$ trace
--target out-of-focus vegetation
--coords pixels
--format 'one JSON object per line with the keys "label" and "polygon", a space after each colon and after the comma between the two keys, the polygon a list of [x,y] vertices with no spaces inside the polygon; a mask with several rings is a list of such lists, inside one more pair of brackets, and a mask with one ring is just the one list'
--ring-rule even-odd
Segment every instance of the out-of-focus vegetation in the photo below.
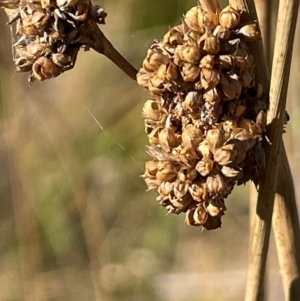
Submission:
{"label": "out-of-focus vegetation", "polygon": [[[140,177],[147,156],[143,149],[147,142],[140,113],[143,103],[150,96],[103,57],[93,52],[81,52],[75,68],[52,80],[28,86],[26,75],[13,73],[9,32],[3,12],[1,12],[0,75],[1,126],[0,151],[0,300],[11,301],[100,301],[147,301],[242,300],[246,278],[249,230],[248,205],[249,194],[248,187],[239,187],[227,201],[227,210],[221,230],[210,232],[186,226],[182,216],[168,215],[156,204],[154,192],[145,192],[146,186]],[[170,25],[175,25],[184,12],[194,5],[196,1],[162,0],[109,0],[100,2],[108,12],[107,25],[103,26],[103,30],[113,43],[135,67],[139,67],[148,47],[154,38],[160,38]],[[300,77],[299,73],[300,63],[299,59],[300,39],[296,41],[290,86],[289,109],[292,119],[285,134],[296,185],[299,178],[299,148],[297,124],[299,112],[298,98]],[[275,249],[271,243],[268,279],[268,300],[282,300],[280,278]]]}

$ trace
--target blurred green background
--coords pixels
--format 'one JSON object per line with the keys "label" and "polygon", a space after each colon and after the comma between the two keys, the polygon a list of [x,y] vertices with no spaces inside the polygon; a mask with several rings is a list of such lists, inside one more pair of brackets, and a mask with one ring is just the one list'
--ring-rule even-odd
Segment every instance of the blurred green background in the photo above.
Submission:
{"label": "blurred green background", "polygon": [[[146,186],[140,176],[143,172],[143,166],[148,157],[144,151],[147,141],[141,116],[142,103],[149,97],[148,93],[127,77],[105,58],[92,51],[80,52],[75,68],[54,79],[42,83],[36,82],[30,88],[27,83],[27,74],[15,74],[11,54],[10,37],[5,15],[0,13],[0,115],[0,301],[146,301],[205,301],[242,300],[246,281],[249,231],[249,186],[237,188],[227,201],[227,210],[221,229],[210,232],[184,225],[184,216],[166,215],[165,211],[156,204],[156,192],[145,192]],[[98,2],[108,11],[107,23],[102,29],[124,56],[136,67],[140,67],[147,50],[153,39],[161,37],[170,26],[178,23],[182,14],[195,4],[196,0],[143,0],[105,0]],[[296,187],[300,177],[298,120],[300,111],[298,102],[300,75],[300,38],[296,39],[289,93],[289,110],[291,117],[285,136]],[[277,301],[283,299],[280,274],[272,236],[267,277],[267,300]],[[300,37],[299,27],[296,37]]]}

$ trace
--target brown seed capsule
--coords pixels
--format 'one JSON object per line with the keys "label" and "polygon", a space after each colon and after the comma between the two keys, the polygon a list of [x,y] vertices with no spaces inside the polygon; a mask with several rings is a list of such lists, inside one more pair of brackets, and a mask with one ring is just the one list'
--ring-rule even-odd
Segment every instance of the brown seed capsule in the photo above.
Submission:
{"label": "brown seed capsule", "polygon": [[201,141],[203,136],[201,129],[197,128],[193,125],[189,124],[184,130],[182,134],[182,142],[183,148],[194,148],[196,149]]}
{"label": "brown seed capsule", "polygon": [[200,20],[201,16],[199,17],[198,16],[198,15],[202,15],[202,12],[199,6],[194,6],[196,7],[191,8],[185,15],[184,21],[187,26],[191,29],[197,32],[203,33],[205,32],[205,28],[203,24],[199,24],[198,19],[198,17]]}
{"label": "brown seed capsule", "polygon": [[239,38],[243,41],[249,42],[254,41],[261,38],[261,33],[260,31],[257,23],[255,23],[251,24],[245,25],[238,30],[236,34]]}
{"label": "brown seed capsule", "polygon": [[180,65],[184,63],[188,63],[197,65],[199,63],[201,55],[200,49],[198,47],[186,45],[180,45],[176,47],[176,48],[174,56],[174,62],[176,65]]}
{"label": "brown seed capsule", "polygon": [[211,130],[207,131],[206,138],[207,143],[210,150],[213,153],[219,148],[223,145],[224,141],[224,134],[225,134],[223,129],[209,129]]}
{"label": "brown seed capsule", "polygon": [[216,199],[211,201],[207,207],[206,206],[207,211],[210,216],[220,216],[224,215],[224,211],[226,211],[226,207],[223,199],[218,198]]}
{"label": "brown seed capsule", "polygon": [[208,217],[208,215],[203,205],[204,204],[200,204],[195,208],[194,212],[193,217],[196,225],[203,225],[206,221]]}
{"label": "brown seed capsule", "polygon": [[205,90],[203,96],[204,100],[208,102],[219,102],[220,100],[220,94],[217,88],[210,88],[212,89]]}
{"label": "brown seed capsule", "polygon": [[196,65],[189,63],[184,63],[182,66],[181,70],[181,74],[182,78],[185,82],[192,82],[196,81],[199,76],[200,72],[200,68]]}
{"label": "brown seed capsule", "polygon": [[240,13],[236,10],[230,5],[229,5],[223,9],[220,13],[219,18],[220,25],[226,28],[231,29],[235,28],[239,23],[240,21]]}
{"label": "brown seed capsule", "polygon": [[221,227],[222,221],[221,223],[221,218],[217,216],[216,217],[208,216],[208,217],[207,221],[203,225],[204,228],[208,230],[213,230]]}
{"label": "brown seed capsule", "polygon": [[233,64],[233,60],[231,55],[220,55],[216,57],[216,63],[220,69],[229,69],[231,68]]}
{"label": "brown seed capsule", "polygon": [[173,148],[177,146],[177,141],[174,130],[172,127],[166,127],[158,133],[160,134],[158,135],[160,144],[163,150],[169,153],[171,152]]}
{"label": "brown seed capsule", "polygon": [[151,161],[147,161],[145,167],[145,175],[148,177],[155,177],[156,174],[158,170],[158,162],[153,160],[149,160]]}
{"label": "brown seed capsule", "polygon": [[213,162],[210,158],[206,157],[205,157],[200,161],[198,162],[195,168],[201,176],[205,177],[205,176],[209,175],[213,168]]}
{"label": "brown seed capsule", "polygon": [[219,174],[216,175],[207,177],[206,184],[207,182],[207,188],[211,195],[226,194],[226,185],[223,176],[222,176]]}
{"label": "brown seed capsule", "polygon": [[183,36],[182,25],[179,25],[172,28],[164,35],[163,39],[162,44],[165,49],[171,53],[174,53],[176,47],[183,44]]}
{"label": "brown seed capsule", "polygon": [[159,143],[159,137],[158,139],[159,132],[164,128],[160,126],[153,128],[151,132],[148,135],[148,137],[150,144],[158,145]]}
{"label": "brown seed capsule", "polygon": [[143,118],[147,119],[158,120],[161,118],[162,113],[160,104],[153,100],[147,100],[144,104],[142,111],[142,114]]}
{"label": "brown seed capsule", "polygon": [[158,170],[156,174],[157,179],[161,180],[162,181],[173,182],[177,177],[177,175],[178,171],[176,167],[172,162],[168,161],[159,161],[157,166]]}
{"label": "brown seed capsule", "polygon": [[80,1],[78,0],[56,0],[56,2],[57,6],[63,8],[69,7],[73,7]]}
{"label": "brown seed capsule", "polygon": [[197,202],[202,202],[207,200],[208,196],[207,184],[206,183],[204,179],[197,179],[196,182],[195,180],[191,186],[190,184],[189,191],[193,199]]}
{"label": "brown seed capsule", "polygon": [[33,74],[34,78],[35,78],[41,81],[57,76],[60,72],[57,67],[52,60],[45,57],[39,57],[34,63],[32,69]]}
{"label": "brown seed capsule", "polygon": [[186,220],[185,220],[188,225],[199,226],[205,224],[206,220],[207,222],[208,215],[203,205],[201,204],[200,204],[196,207],[189,208],[186,214]]}
{"label": "brown seed capsule", "polygon": [[223,166],[221,170],[222,174],[226,177],[229,178],[233,178],[238,176],[241,172],[242,171],[228,166]]}
{"label": "brown seed capsule", "polygon": [[153,73],[149,73],[149,72],[142,68],[143,69],[140,69],[137,75],[137,82],[139,85],[144,87],[147,88],[149,84],[150,79],[155,75]]}
{"label": "brown seed capsule", "polygon": [[204,43],[203,50],[205,51],[209,54],[217,54],[220,50],[220,42],[219,37],[212,35],[207,35],[204,41]]}
{"label": "brown seed capsule", "polygon": [[[171,195],[173,194],[169,195],[169,199],[172,205],[176,208],[183,210],[187,209],[187,207],[191,204],[193,200],[189,193],[186,193],[184,196],[180,197],[181,198]],[[177,191],[180,195],[181,193],[178,192],[178,189]]]}
{"label": "brown seed capsule", "polygon": [[158,192],[160,195],[167,196],[173,191],[174,186],[174,182],[170,183],[172,182],[162,182],[159,187],[158,190]]}
{"label": "brown seed capsule", "polygon": [[193,168],[188,167],[184,167],[182,168],[181,168],[178,174],[178,177],[181,182],[186,182],[190,183],[191,182],[197,177],[197,173],[195,169]]}
{"label": "brown seed capsule", "polygon": [[148,191],[154,189],[158,188],[160,186],[161,182],[161,181],[155,178],[146,178],[148,177],[144,178],[144,180],[148,188]]}
{"label": "brown seed capsule", "polygon": [[202,11],[201,15],[199,12],[198,15],[198,22],[199,26],[203,26],[207,29],[211,31],[213,31],[215,27],[219,24],[219,20],[218,15],[219,14],[209,11],[200,10]]}
{"label": "brown seed capsule", "polygon": [[218,70],[214,69],[215,68],[210,69],[202,68],[201,73],[200,80],[201,78],[201,84],[204,89],[208,89],[208,88],[212,89],[213,88],[219,83],[220,79],[219,73]]}
{"label": "brown seed capsule", "polygon": [[209,146],[209,145],[206,139],[200,143],[198,147],[198,151],[201,153],[202,157],[212,158],[211,157],[211,152]]}
{"label": "brown seed capsule", "polygon": [[151,94],[152,93],[154,95],[160,95],[165,91],[165,87],[164,84],[165,84],[164,80],[159,77],[156,75],[155,75],[150,79],[149,83],[148,88]]}
{"label": "brown seed capsule", "polygon": [[185,108],[189,110],[189,111],[193,111],[197,109],[202,104],[203,100],[203,94],[195,91],[190,91],[186,96],[183,102],[184,109]]}
{"label": "brown seed capsule", "polygon": [[[182,198],[188,193],[189,187],[189,183],[187,183],[184,181],[183,181],[178,180],[173,183],[173,190],[175,198]],[[173,193],[169,194],[172,195],[172,194]]]}
{"label": "brown seed capsule", "polygon": [[227,144],[216,150],[214,154],[214,159],[218,164],[223,165],[227,165],[233,163],[237,155],[237,151],[234,144]]}
{"label": "brown seed capsule", "polygon": [[207,54],[209,55],[206,55],[201,59],[200,64],[200,68],[212,69],[214,66],[215,60],[215,56],[211,55]]}
{"label": "brown seed capsule", "polygon": [[227,99],[238,99],[241,93],[242,89],[242,85],[240,82],[234,75],[228,76],[223,73],[221,73],[220,76],[220,82],[222,90]]}
{"label": "brown seed capsule", "polygon": [[252,85],[253,79],[253,75],[248,70],[244,70],[240,75],[239,77],[239,81],[241,82],[243,87],[250,87]]}
{"label": "brown seed capsule", "polygon": [[163,64],[167,64],[169,62],[169,58],[165,55],[159,52],[155,49],[149,49],[146,57],[143,63],[143,67],[147,72],[157,71],[159,67]]}

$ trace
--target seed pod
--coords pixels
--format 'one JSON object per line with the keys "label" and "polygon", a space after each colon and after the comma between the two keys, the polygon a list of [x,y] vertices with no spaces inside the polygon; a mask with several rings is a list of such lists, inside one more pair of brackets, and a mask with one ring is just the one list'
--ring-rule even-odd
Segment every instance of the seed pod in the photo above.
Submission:
{"label": "seed pod", "polygon": [[174,182],[162,182],[159,187],[158,190],[158,192],[160,195],[167,196],[173,191],[174,187]]}
{"label": "seed pod", "polygon": [[160,95],[165,91],[164,80],[159,77],[156,75],[155,75],[150,79],[149,83],[148,88],[150,92],[154,95]]}
{"label": "seed pod", "polygon": [[213,230],[221,227],[222,221],[221,223],[221,218],[217,216],[213,217],[212,216],[208,216],[208,217],[207,221],[203,225],[204,228],[208,230]]}
{"label": "seed pod", "polygon": [[178,171],[176,167],[172,162],[168,161],[159,161],[157,166],[158,170],[156,174],[157,179],[158,179],[161,181],[173,182],[177,177],[177,175]]}
{"label": "seed pod", "polygon": [[192,225],[197,226],[204,225],[207,220],[208,216],[208,215],[203,205],[201,204],[200,203],[197,207],[193,207],[187,211],[186,216],[186,220],[185,220],[188,225]]}
{"label": "seed pod", "polygon": [[151,73],[150,73],[144,69],[142,67],[142,70],[141,68],[137,74],[137,82],[139,85],[145,87],[143,88],[148,88],[149,83],[150,79],[155,75]]}
{"label": "seed pod", "polygon": [[199,76],[200,72],[200,68],[197,66],[193,64],[189,63],[184,63],[182,66],[181,73],[182,79],[186,82],[194,82]]}
{"label": "seed pod", "polygon": [[[189,183],[187,183],[184,181],[183,181],[178,180],[173,183],[173,190],[175,198],[181,199],[182,198],[188,193],[189,187]],[[172,195],[172,192],[169,194]]]}
{"label": "seed pod", "polygon": [[215,57],[212,55],[208,55],[210,54],[206,55],[201,59],[200,64],[200,68],[212,69],[214,66],[215,61]]}
{"label": "seed pod", "polygon": [[174,56],[174,62],[176,65],[180,65],[184,63],[188,63],[197,65],[199,63],[201,55],[200,49],[198,47],[186,45],[180,45],[177,47],[176,48]]}
{"label": "seed pod", "polygon": [[41,81],[57,76],[60,73],[57,67],[52,60],[45,57],[39,57],[34,63],[32,68],[33,76],[33,77]]}
{"label": "seed pod", "polygon": [[[203,33],[205,32],[205,28],[203,24],[201,22],[199,25],[198,19],[201,19],[202,13],[201,8],[200,10],[199,6],[194,6],[196,7],[191,8],[185,15],[184,21],[187,26],[191,29],[197,32]],[[200,15],[199,17],[197,16]]]}
{"label": "seed pod", "polygon": [[242,89],[242,85],[238,79],[237,79],[233,76],[226,76],[225,74],[221,73],[220,78],[220,82],[222,90],[225,96],[229,99],[236,99],[240,96]]}
{"label": "seed pod", "polygon": [[216,150],[214,154],[214,159],[218,164],[223,165],[227,165],[233,163],[237,155],[237,151],[234,144],[227,144]]}
{"label": "seed pod", "polygon": [[147,100],[144,104],[142,111],[142,115],[145,119],[158,120],[161,118],[162,113],[160,104],[153,100]]}
{"label": "seed pod", "polygon": [[177,146],[177,140],[175,136],[174,129],[171,127],[165,127],[164,129],[160,131],[158,136],[159,138],[159,142],[163,150],[169,153],[171,152],[173,148]]}
{"label": "seed pod", "polygon": [[153,160],[149,160],[151,161],[147,161],[145,167],[145,176],[148,177],[155,177],[158,170],[158,162]]}
{"label": "seed pod", "polygon": [[146,57],[143,63],[143,67],[147,72],[157,71],[159,67],[163,64],[167,64],[169,62],[169,58],[165,55],[159,52],[155,49],[149,49]]}
{"label": "seed pod", "polygon": [[239,77],[239,81],[241,82],[243,87],[249,87],[251,86],[253,81],[253,77],[251,73],[247,70],[243,71]]}
{"label": "seed pod", "polygon": [[211,69],[202,68],[201,73],[201,77],[200,75],[201,80],[201,84],[204,89],[208,89],[209,88],[211,89],[215,87],[219,82],[220,78],[218,70],[214,69],[215,68]]}
{"label": "seed pod", "polygon": [[78,0],[56,0],[56,2],[57,6],[63,8],[69,7],[73,7],[80,1]]}
{"label": "seed pod", "polygon": [[192,167],[194,167],[198,159],[198,155],[197,154],[195,149],[194,151],[194,148],[187,147],[185,148],[181,148],[181,149],[179,153],[179,157],[181,161],[182,162],[186,165]]}
{"label": "seed pod", "polygon": [[181,168],[178,174],[178,177],[181,182],[191,182],[197,177],[197,173],[195,169],[194,168],[184,167],[182,168]]}
{"label": "seed pod", "polygon": [[258,27],[258,23],[255,23],[251,24],[245,25],[238,30],[236,34],[242,41],[245,41],[249,42],[254,41],[261,38],[261,33]]}
{"label": "seed pod", "polygon": [[207,36],[204,41],[204,43],[203,50],[207,52],[209,54],[217,54],[220,50],[220,42],[219,37],[212,35],[207,35]]}
{"label": "seed pod", "polygon": [[223,166],[221,170],[222,174],[226,177],[229,178],[233,178],[238,176],[241,172],[242,171],[228,166]]}
{"label": "seed pod", "polygon": [[216,26],[218,25],[219,21],[218,14],[210,11],[202,11],[202,14],[198,13],[198,22],[199,26],[203,26],[207,29],[211,31],[213,31]]}
{"label": "seed pod", "polygon": [[211,195],[226,194],[226,185],[223,177],[219,174],[216,175],[207,177],[206,184],[207,182],[207,188]]}
{"label": "seed pod", "polygon": [[155,178],[150,178],[146,177],[145,179],[144,177],[144,180],[148,188],[147,190],[149,191],[150,190],[155,189],[159,187],[161,183],[161,181]]}
{"label": "seed pod", "polygon": [[230,5],[229,5],[223,9],[220,13],[219,18],[220,25],[226,28],[231,29],[235,28],[239,23],[240,21],[240,13],[236,10]]}
{"label": "seed pod", "polygon": [[201,141],[203,136],[201,129],[197,128],[193,125],[189,124],[184,130],[182,134],[182,142],[183,148],[194,148],[196,149]]}
{"label": "seed pod", "polygon": [[217,55],[216,64],[218,65],[220,69],[229,69],[231,68],[233,64],[233,60],[231,55],[219,55],[218,57]]}
{"label": "seed pod", "polygon": [[176,47],[183,44],[183,38],[182,25],[179,25],[172,28],[164,35],[162,43],[165,49],[171,53],[174,53]]}
{"label": "seed pod", "polygon": [[206,208],[207,211],[209,215],[214,217],[215,216],[220,216],[224,215],[224,211],[226,211],[226,207],[223,199],[218,198],[216,199],[211,201],[207,207]]}
{"label": "seed pod", "polygon": [[207,200],[208,196],[207,184],[206,183],[204,180],[196,180],[193,184],[189,186],[189,191],[193,199],[197,202],[202,202]]}
{"label": "seed pod", "polygon": [[183,106],[190,111],[194,111],[195,109],[199,108],[199,107],[203,101],[203,95],[202,93],[198,93],[195,91],[190,91],[186,96],[183,102]]}
{"label": "seed pod", "polygon": [[198,150],[201,154],[204,159],[204,157],[211,158],[211,152],[209,146],[209,145],[206,139],[200,143],[198,147]]}
{"label": "seed pod", "polygon": [[224,134],[225,134],[223,129],[212,129],[208,131],[207,130],[206,139],[207,143],[210,150],[213,153],[219,148],[223,145],[224,141]]}
{"label": "seed pod", "polygon": [[212,89],[205,90],[204,94],[203,95],[204,100],[207,102],[219,102],[220,100],[220,94],[217,88],[210,88]]}
{"label": "seed pod", "polygon": [[[193,200],[189,193],[186,193],[184,196],[179,198],[174,195],[169,195],[169,199],[172,205],[176,208],[182,211],[186,209],[191,204]],[[176,191],[180,194],[178,191],[178,190]]]}
{"label": "seed pod", "polygon": [[200,161],[198,162],[195,168],[197,171],[201,176],[206,177],[208,175],[209,175],[213,168],[213,162],[210,158],[206,157],[205,157]]}

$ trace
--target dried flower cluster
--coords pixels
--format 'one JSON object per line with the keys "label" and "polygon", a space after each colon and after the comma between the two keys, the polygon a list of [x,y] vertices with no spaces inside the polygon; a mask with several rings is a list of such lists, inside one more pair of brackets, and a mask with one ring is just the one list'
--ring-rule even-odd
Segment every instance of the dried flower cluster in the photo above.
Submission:
{"label": "dried flower cluster", "polygon": [[13,45],[14,53],[14,59],[17,71],[24,72],[31,71],[30,81],[37,79],[41,81],[57,76],[63,72],[70,69],[74,66],[79,49],[85,43],[81,43],[81,36],[87,22],[96,22],[103,25],[106,14],[102,8],[98,6],[93,7],[90,0],[11,0],[0,0],[0,7],[4,8],[9,18],[8,24],[14,25],[16,38]]}
{"label": "dried flower cluster", "polygon": [[216,13],[205,11],[198,5],[187,12],[181,24],[170,29],[159,42],[155,42],[150,48],[137,77],[138,83],[150,91],[154,98],[145,102],[142,113],[145,120],[145,128],[151,145],[147,151],[154,158],[146,163],[144,178],[149,189],[157,189],[159,194],[157,201],[171,213],[186,212],[186,221],[188,225],[201,226],[207,229],[215,229],[221,226],[221,217],[226,209],[224,201],[236,184],[242,184],[251,179],[255,181],[264,162],[264,151],[262,147],[262,141],[265,130],[265,107],[259,100],[258,83],[255,83],[254,72],[255,63],[247,44],[261,37],[256,23],[243,25],[240,21],[241,13],[229,6]]}

